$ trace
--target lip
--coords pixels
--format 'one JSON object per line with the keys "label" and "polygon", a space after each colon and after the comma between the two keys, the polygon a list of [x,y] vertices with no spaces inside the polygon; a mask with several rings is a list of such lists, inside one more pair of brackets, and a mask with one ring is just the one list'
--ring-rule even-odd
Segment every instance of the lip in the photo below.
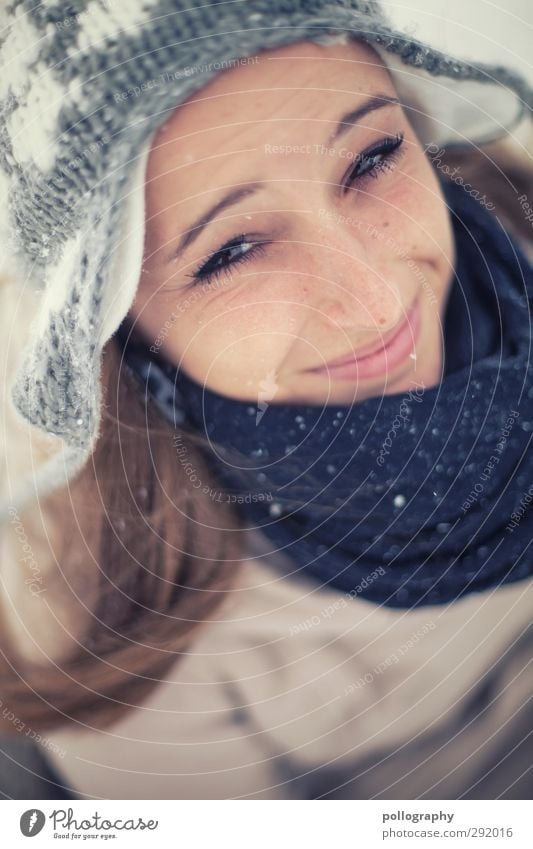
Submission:
{"label": "lip", "polygon": [[407,312],[402,322],[383,336],[381,342],[364,348],[357,352],[319,367],[307,370],[318,374],[325,373],[335,378],[360,379],[378,376],[394,368],[403,361],[412,351],[417,338],[420,324],[420,311],[419,298],[417,297]]}

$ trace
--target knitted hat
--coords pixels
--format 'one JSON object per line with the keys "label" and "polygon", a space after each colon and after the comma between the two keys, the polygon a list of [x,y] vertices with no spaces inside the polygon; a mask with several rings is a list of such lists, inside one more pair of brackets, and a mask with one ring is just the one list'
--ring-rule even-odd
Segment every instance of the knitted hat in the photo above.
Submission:
{"label": "knitted hat", "polygon": [[[17,276],[39,293],[39,308],[10,389],[10,401],[26,421],[61,439],[62,449],[10,492],[9,505],[17,505],[66,483],[89,459],[99,435],[101,351],[131,308],[140,276],[144,238],[144,177],[152,138],[177,105],[222,71],[259,52],[306,40],[327,45],[352,33],[373,46],[392,72],[399,95],[419,103],[421,142],[439,144],[485,141],[515,126],[533,105],[533,91],[516,71],[448,55],[412,36],[412,21],[400,27],[393,26],[378,3],[355,0],[237,0],[211,3],[201,0],[74,0],[67,4],[59,0],[15,0],[0,12],[0,191],[4,218],[0,221],[2,245]],[[0,503],[0,516],[6,513],[8,503]]]}

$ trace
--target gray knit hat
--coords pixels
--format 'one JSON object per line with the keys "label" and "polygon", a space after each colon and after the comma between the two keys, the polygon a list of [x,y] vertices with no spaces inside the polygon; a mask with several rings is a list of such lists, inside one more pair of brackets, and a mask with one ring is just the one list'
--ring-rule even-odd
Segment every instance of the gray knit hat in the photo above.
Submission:
{"label": "gray knit hat", "polygon": [[101,351],[132,305],[140,276],[144,236],[144,176],[151,139],[175,107],[219,72],[260,51],[304,40],[327,44],[350,32],[373,45],[393,73],[399,92],[421,103],[426,145],[483,140],[506,133],[533,107],[533,93],[521,75],[507,68],[458,60],[412,37],[412,25],[403,31],[390,23],[379,3],[356,0],[229,0],[211,3],[204,0],[50,0],[15,0],[0,12],[0,175],[2,246],[21,281],[39,291],[40,305],[18,372],[12,376],[10,401],[25,420],[62,440],[63,450],[32,474],[32,486],[21,480],[18,491],[10,493],[9,505],[21,506],[27,498],[65,484],[88,460],[99,434]]}

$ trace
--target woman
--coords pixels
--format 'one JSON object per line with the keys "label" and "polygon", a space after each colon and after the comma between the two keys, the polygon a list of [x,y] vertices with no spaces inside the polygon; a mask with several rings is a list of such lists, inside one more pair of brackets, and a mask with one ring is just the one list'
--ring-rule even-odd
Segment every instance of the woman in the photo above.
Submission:
{"label": "woman", "polygon": [[[117,252],[109,284],[67,301],[115,333],[105,345],[105,417],[89,464],[64,488],[41,499],[57,538],[49,571],[32,555],[30,599],[12,570],[6,583],[17,614],[5,627],[5,726],[36,737],[69,790],[87,798],[270,798],[465,797],[521,793],[522,763],[501,764],[512,717],[521,717],[512,732],[524,736],[523,706],[530,682],[522,672],[532,600],[528,566],[519,560],[493,509],[503,483],[511,500],[499,505],[523,549],[531,516],[508,507],[523,501],[529,403],[519,406],[518,377],[490,396],[482,380],[521,365],[527,300],[518,301],[531,271],[517,244],[511,242],[483,201],[443,175],[442,158],[418,136],[416,101],[403,102],[395,79],[374,47],[358,38],[321,43],[296,37],[213,77],[159,121],[139,170],[145,191],[143,263],[131,304],[118,261],[134,248]],[[36,420],[20,380],[12,398],[29,421],[60,437],[88,424],[74,391],[87,365],[71,343],[69,392],[52,424],[52,405],[43,394]],[[107,102],[122,103],[158,87],[107,90]],[[9,531],[30,534],[29,519],[11,507]],[[96,263],[87,247],[77,259],[88,281]],[[72,328],[64,314],[55,341],[64,348]],[[67,453],[71,474],[87,446],[79,438],[77,460]],[[207,223],[206,209],[216,204],[218,217]]]}

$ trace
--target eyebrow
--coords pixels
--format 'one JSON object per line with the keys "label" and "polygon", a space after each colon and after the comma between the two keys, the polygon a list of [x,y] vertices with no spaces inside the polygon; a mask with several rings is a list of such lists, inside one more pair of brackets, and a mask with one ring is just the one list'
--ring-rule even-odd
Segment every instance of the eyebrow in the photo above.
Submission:
{"label": "eyebrow", "polygon": [[[196,220],[193,224],[182,236],[177,246],[172,249],[165,259],[165,263],[170,263],[181,255],[191,243],[195,241],[208,224],[216,217],[218,213],[236,204],[266,187],[265,183],[261,181],[253,181],[231,191],[226,194]],[[358,107],[344,114],[340,119],[335,129],[326,139],[326,145],[331,146],[336,142],[364,117],[370,113],[391,105],[401,105],[400,99],[390,95],[378,93],[374,95]]]}

